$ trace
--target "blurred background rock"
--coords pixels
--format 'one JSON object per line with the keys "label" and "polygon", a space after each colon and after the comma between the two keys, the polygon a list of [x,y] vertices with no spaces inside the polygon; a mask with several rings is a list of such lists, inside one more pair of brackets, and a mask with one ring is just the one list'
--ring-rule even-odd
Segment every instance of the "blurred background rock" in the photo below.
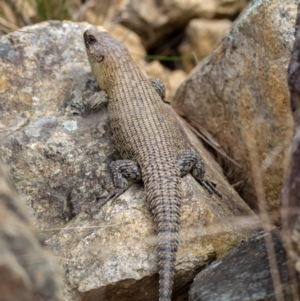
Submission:
{"label": "blurred background rock", "polygon": [[147,0],[143,1],[133,0],[105,0],[101,1],[89,0],[5,0],[0,3],[0,34],[2,35],[25,26],[48,20],[70,20],[78,22],[86,21],[95,25],[102,25],[114,36],[127,44],[136,61],[143,67],[144,59],[148,62],[157,61],[146,68],[147,75],[161,77],[165,81],[168,99],[173,97],[176,89],[183,81],[189,71],[212,51],[215,45],[222,35],[229,31],[232,22],[246,6],[249,1],[245,0],[214,0],[210,1],[202,0],[175,0],[161,1]]}

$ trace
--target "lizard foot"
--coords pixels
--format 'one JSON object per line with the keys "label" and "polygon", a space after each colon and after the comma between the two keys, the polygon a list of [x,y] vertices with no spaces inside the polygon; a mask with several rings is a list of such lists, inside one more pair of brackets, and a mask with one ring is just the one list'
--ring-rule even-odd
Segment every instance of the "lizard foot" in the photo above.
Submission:
{"label": "lizard foot", "polygon": [[191,172],[192,176],[196,179],[198,183],[206,189],[211,195],[214,194],[218,196],[220,198],[222,198],[222,196],[216,189],[216,184],[206,179],[205,171],[206,171],[204,162],[200,155],[195,151],[193,150],[189,150],[182,152],[178,157],[178,163],[181,176],[183,176]]}

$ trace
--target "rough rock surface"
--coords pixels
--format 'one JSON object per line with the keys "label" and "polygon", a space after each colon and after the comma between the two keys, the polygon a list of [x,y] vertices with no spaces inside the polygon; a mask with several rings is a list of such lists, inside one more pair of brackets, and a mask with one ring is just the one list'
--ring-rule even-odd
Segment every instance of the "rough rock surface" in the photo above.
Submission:
{"label": "rough rock surface", "polygon": [[122,1],[119,7],[118,17],[119,21],[127,27],[138,33],[142,38],[143,42],[147,48],[155,47],[166,39],[166,37],[175,32],[183,29],[192,18],[205,18],[210,19],[214,17],[232,17],[238,14],[247,4],[247,0],[209,0],[176,0],[162,1],[146,0],[142,1],[136,0],[125,0],[127,1]]}
{"label": "rough rock surface", "polygon": [[280,222],[279,201],[286,156],[291,139],[293,129],[286,75],[292,47],[294,40],[294,28],[297,6],[297,0],[253,0],[249,7],[235,24],[229,34],[225,35],[210,56],[204,60],[179,88],[175,96],[174,107],[179,114],[186,116],[193,126],[201,131],[206,130],[217,142],[225,152],[240,165],[230,164],[231,176],[231,183],[242,183],[243,187],[242,194],[243,199],[253,208],[263,207],[267,202],[267,209],[276,223]]}
{"label": "rough rock surface", "polygon": [[[1,140],[0,151],[20,192],[22,192],[37,226],[43,230],[43,237],[46,244],[60,261],[65,273],[64,301],[95,300],[155,300],[157,295],[155,236],[152,217],[148,210],[141,184],[135,184],[112,204],[110,202],[99,211],[96,207],[96,196],[105,196],[112,185],[108,170],[109,163],[118,157],[109,126],[106,108],[92,115],[80,116],[82,101],[98,89],[90,69],[83,44],[82,33],[90,26],[86,23],[58,22],[49,22],[25,28],[21,31],[3,37],[0,42],[0,100]],[[208,177],[217,184],[218,189],[223,195],[223,199],[212,197],[190,176],[184,178],[184,197],[182,201],[182,218],[181,243],[178,255],[175,294],[177,301],[185,291],[185,287],[200,269],[216,258],[222,256],[245,239],[253,234],[258,221],[249,208],[240,198],[221,173],[219,166],[200,145],[199,151],[207,164]]]}
{"label": "rough rock surface", "polygon": [[[83,212],[71,221],[64,230],[47,240],[46,244],[59,256],[63,258],[62,262],[66,270],[69,283],[65,292],[66,300],[82,300],[77,290],[90,300],[100,296],[106,300],[156,300],[157,290],[155,237],[153,221],[147,205],[141,184],[135,184],[129,191],[124,194],[113,204],[109,203],[99,211],[92,210],[92,215]],[[175,300],[180,300],[185,294],[187,288],[195,273],[215,259],[222,256],[252,233],[255,227],[256,220],[237,196],[232,188],[229,189],[229,195],[220,200],[216,198],[212,200],[189,175],[184,181],[184,195],[182,203],[182,226],[180,234],[180,244],[177,263],[177,272],[174,292]],[[218,173],[218,168],[200,149],[207,162],[213,166],[213,171],[209,174]],[[219,177],[216,181],[222,190]],[[78,289],[72,291],[70,287]]]}
{"label": "rough rock surface", "polygon": [[289,163],[286,172],[282,196],[282,218],[284,230],[284,241],[288,252],[295,264],[297,271],[300,272],[300,198],[300,59],[299,55],[300,47],[300,4],[298,7],[295,37],[295,42],[292,55],[288,71],[288,81],[291,94],[291,103],[290,103],[293,114],[295,126],[295,130],[291,150],[289,156]]}
{"label": "rough rock surface", "polygon": [[[83,93],[97,89],[86,60],[83,45],[83,38],[79,35],[90,26],[86,22],[82,25],[69,22],[62,23],[56,22],[50,22],[25,28],[21,31],[2,37],[0,49],[1,60],[0,97],[1,116],[0,120],[1,138],[1,154],[11,173],[19,191],[23,193],[33,216],[40,229],[46,229],[55,225],[62,225],[74,215],[79,212],[83,193],[87,198],[101,190],[101,185],[92,173],[99,172],[105,168],[104,160],[98,150],[100,142],[102,149],[112,150],[112,146],[108,146],[109,137],[102,142],[103,129],[98,130],[97,125],[92,126],[93,118],[86,119],[74,117],[66,112],[77,110],[70,104],[82,103]],[[96,140],[86,148],[87,141],[91,140],[92,135]],[[85,169],[84,161],[90,168]]]}
{"label": "rough rock surface", "polygon": [[[290,268],[286,253],[281,241],[279,228],[270,232],[263,232],[256,234],[226,255],[203,270],[196,276],[189,292],[189,301],[198,301],[202,300],[209,301],[270,301],[283,300],[288,301],[299,300],[299,275],[294,272]],[[274,254],[272,259],[270,259],[270,254]],[[273,249],[273,253],[269,252]],[[267,243],[269,247],[266,247]]]}
{"label": "rough rock surface", "polygon": [[15,300],[30,301],[34,300],[41,301],[55,301],[62,300],[60,295],[61,281],[60,274],[58,269],[49,253],[42,249],[41,245],[38,240],[36,232],[30,220],[27,210],[16,191],[0,159],[0,301],[17,301]]}

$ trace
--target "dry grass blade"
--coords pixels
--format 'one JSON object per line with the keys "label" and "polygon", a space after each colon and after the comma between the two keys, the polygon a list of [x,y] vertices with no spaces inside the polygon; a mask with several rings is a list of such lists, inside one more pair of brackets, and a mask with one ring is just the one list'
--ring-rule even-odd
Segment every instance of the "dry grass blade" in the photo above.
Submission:
{"label": "dry grass blade", "polygon": [[[262,226],[265,231],[270,231],[273,227],[272,221],[267,210],[266,205],[266,198],[263,185],[263,180],[261,170],[259,163],[259,156],[256,147],[255,140],[250,138],[250,134],[247,141],[247,146],[250,159],[252,172],[256,193],[260,215],[262,222]],[[270,265],[271,275],[274,289],[275,293],[276,301],[284,301],[284,297],[277,262],[273,241],[271,235],[264,235],[265,240],[266,248]]]}
{"label": "dry grass blade", "polygon": [[300,238],[299,229],[299,198],[300,184],[299,180],[300,176],[300,83],[300,70],[299,66],[300,60],[299,56],[300,44],[300,4],[298,4],[297,17],[295,27],[295,41],[292,52],[292,55],[288,69],[288,83],[291,97],[290,99],[295,125],[295,131],[292,143],[288,166],[286,172],[282,196],[281,198],[282,206],[282,220],[285,246],[291,262],[289,267],[293,282],[292,289],[294,300],[299,300],[299,295],[297,285],[295,265],[299,265],[299,236]]}
{"label": "dry grass blade", "polygon": [[15,24],[7,20],[0,16],[0,31],[6,34],[19,29],[19,27]]}
{"label": "dry grass blade", "polygon": [[16,17],[21,23],[23,25],[31,25],[33,23],[27,15],[21,10],[16,1],[17,0],[6,0],[7,4],[10,6],[14,13]]}
{"label": "dry grass blade", "polygon": [[[220,145],[215,141],[213,139],[210,135],[204,134],[198,131],[191,125],[185,121],[184,121],[187,126],[201,139],[207,143],[209,145],[217,152],[234,164],[239,167],[241,167],[242,166],[238,163],[232,158],[228,156],[225,152],[220,149]],[[207,133],[207,131],[203,130],[203,132]]]}
{"label": "dry grass blade", "polygon": [[87,0],[78,10],[78,11],[73,14],[73,20],[78,22],[82,20],[84,15],[89,9],[94,8],[96,4],[95,0]]}

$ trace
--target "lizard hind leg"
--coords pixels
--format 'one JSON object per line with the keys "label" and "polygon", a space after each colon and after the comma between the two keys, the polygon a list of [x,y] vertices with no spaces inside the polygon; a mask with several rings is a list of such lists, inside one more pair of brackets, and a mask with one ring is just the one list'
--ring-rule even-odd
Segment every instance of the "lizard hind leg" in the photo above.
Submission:
{"label": "lizard hind leg", "polygon": [[210,194],[215,194],[220,198],[222,198],[222,196],[216,189],[216,184],[206,179],[205,172],[206,171],[204,162],[200,155],[195,151],[193,150],[189,150],[182,152],[178,157],[178,163],[181,176],[183,176],[191,172],[192,176],[197,180],[199,184],[205,188]]}
{"label": "lizard hind leg", "polygon": [[139,166],[135,161],[129,160],[116,160],[118,161],[113,161],[110,165],[110,167],[112,174],[113,181],[115,188],[123,189],[127,189],[128,187],[128,180],[135,181],[141,181],[142,179],[141,171]]}
{"label": "lizard hind leg", "polygon": [[134,182],[143,180],[142,179],[141,171],[139,166],[136,162],[129,160],[116,160],[118,161],[113,161],[110,165],[114,187],[115,189],[97,205],[98,209],[104,205],[110,200],[114,201],[130,187],[128,180],[134,181]]}

